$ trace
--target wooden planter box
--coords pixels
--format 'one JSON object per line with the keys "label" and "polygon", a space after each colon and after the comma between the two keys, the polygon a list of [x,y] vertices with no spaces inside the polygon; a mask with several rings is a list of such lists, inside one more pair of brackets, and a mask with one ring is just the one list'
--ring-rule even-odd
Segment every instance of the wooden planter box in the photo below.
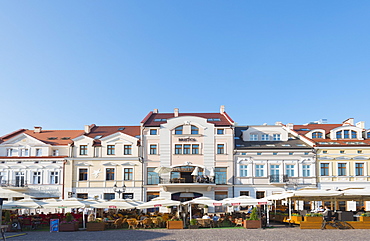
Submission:
{"label": "wooden planter box", "polygon": [[86,230],[89,231],[104,231],[105,229],[105,223],[103,222],[97,222],[95,223],[91,222],[89,223],[90,222],[86,223]]}
{"label": "wooden planter box", "polygon": [[62,232],[70,232],[77,231],[78,229],[78,223],[73,223],[67,224],[69,223],[62,223],[64,224],[60,224],[59,227],[59,231]]}
{"label": "wooden planter box", "polygon": [[306,216],[304,218],[305,223],[306,222],[318,222],[322,223],[323,219],[323,217],[317,216],[314,217]]}
{"label": "wooden planter box", "polygon": [[300,224],[301,221],[302,223],[302,216],[291,216],[291,218],[292,219],[288,220],[289,217],[287,217],[287,222],[294,224]]}
{"label": "wooden planter box", "polygon": [[262,227],[262,224],[261,220],[244,220],[243,223],[243,227],[247,229],[257,229]]}
{"label": "wooden planter box", "polygon": [[183,229],[183,221],[167,221],[167,229]]}
{"label": "wooden planter box", "polygon": [[364,216],[360,216],[359,219],[359,221],[364,222],[370,222],[370,217]]}

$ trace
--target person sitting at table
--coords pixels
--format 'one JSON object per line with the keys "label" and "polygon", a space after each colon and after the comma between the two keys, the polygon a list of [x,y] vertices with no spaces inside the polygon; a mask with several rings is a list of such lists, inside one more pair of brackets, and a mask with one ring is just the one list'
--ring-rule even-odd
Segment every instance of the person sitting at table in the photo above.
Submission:
{"label": "person sitting at table", "polygon": [[201,181],[201,176],[199,174],[196,179],[196,182],[200,183]]}
{"label": "person sitting at table", "polygon": [[218,216],[216,215],[218,214],[215,214],[212,219],[214,221],[218,221],[220,217]]}
{"label": "person sitting at table", "polygon": [[209,217],[207,213],[206,212],[202,218],[203,219],[211,219],[210,216]]}
{"label": "person sitting at table", "polygon": [[323,213],[325,211],[322,205],[320,205],[315,211],[315,213]]}
{"label": "person sitting at table", "polygon": [[209,177],[207,176],[205,176],[204,181],[205,183],[209,183],[210,181]]}

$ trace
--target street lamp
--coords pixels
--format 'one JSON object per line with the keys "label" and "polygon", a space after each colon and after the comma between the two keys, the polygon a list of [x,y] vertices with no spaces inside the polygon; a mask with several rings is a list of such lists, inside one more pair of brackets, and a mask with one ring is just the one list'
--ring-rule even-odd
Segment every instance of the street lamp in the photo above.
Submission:
{"label": "street lamp", "polygon": [[113,188],[113,191],[119,194],[119,198],[122,199],[121,197],[121,193],[122,194],[125,192],[126,188],[125,184],[122,184],[124,185],[120,188],[117,187],[117,184],[115,184]]}

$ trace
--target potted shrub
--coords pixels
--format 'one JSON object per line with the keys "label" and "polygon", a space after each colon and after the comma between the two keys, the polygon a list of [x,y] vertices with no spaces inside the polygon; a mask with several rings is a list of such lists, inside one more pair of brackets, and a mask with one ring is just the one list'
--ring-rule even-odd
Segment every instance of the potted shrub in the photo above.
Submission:
{"label": "potted shrub", "polygon": [[167,221],[167,229],[183,229],[183,221],[181,219],[175,218],[173,218]]}
{"label": "potted shrub", "polygon": [[6,210],[4,216],[4,220],[2,221],[2,225],[8,225],[7,232],[10,232],[12,230],[11,223],[11,218],[10,211],[8,210]]}
{"label": "potted shrub", "polygon": [[243,224],[244,228],[252,229],[261,228],[262,226],[261,220],[260,220],[258,216],[257,209],[255,206],[252,210],[250,217],[248,219],[244,220]]}
{"label": "potted shrub", "polygon": [[197,220],[195,219],[191,219],[190,222],[189,229],[198,229],[199,227],[197,224]]}
{"label": "potted shrub", "polygon": [[71,213],[67,213],[66,216],[65,220],[61,221],[59,225],[59,231],[62,232],[68,232],[77,231],[78,229],[78,222],[75,220],[74,219]]}
{"label": "potted shrub", "polygon": [[104,231],[105,229],[105,223],[99,220],[95,220],[93,221],[87,222],[86,225],[86,230],[89,231]]}
{"label": "potted shrub", "polygon": [[323,220],[323,215],[320,213],[307,213],[304,218],[304,221],[309,222],[322,222]]}

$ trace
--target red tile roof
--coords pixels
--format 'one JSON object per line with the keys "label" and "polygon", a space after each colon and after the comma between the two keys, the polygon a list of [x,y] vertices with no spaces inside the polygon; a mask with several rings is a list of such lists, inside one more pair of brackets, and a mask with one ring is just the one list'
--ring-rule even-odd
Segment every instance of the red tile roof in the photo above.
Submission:
{"label": "red tile roof", "polygon": [[[330,132],[330,130],[334,129],[338,127],[343,126],[343,124],[308,124],[306,125],[294,125],[294,126],[293,130],[300,134],[304,135],[311,131],[312,130],[318,129],[322,129],[326,131],[325,132],[326,134]],[[307,129],[309,130],[306,130]]]}
{"label": "red tile roof", "polygon": [[[211,120],[207,122],[212,123],[218,126],[228,126],[233,125],[234,121],[228,116],[226,112],[224,114],[216,113],[178,113],[178,117],[185,116],[194,116],[203,118],[208,119],[220,119],[220,121],[213,121]],[[153,121],[156,119],[166,119],[175,118],[174,113],[156,113],[150,112],[142,121],[141,123],[145,126],[159,126],[167,122],[166,120],[164,121]]]}
{"label": "red tile roof", "polygon": [[18,135],[23,133],[35,138],[45,143],[45,144],[56,145],[67,145],[73,142],[72,139],[83,134],[85,132],[82,130],[41,130],[41,132],[34,132],[34,130],[22,129],[19,130],[11,133],[4,136],[0,138],[3,142],[9,140],[14,137]]}

